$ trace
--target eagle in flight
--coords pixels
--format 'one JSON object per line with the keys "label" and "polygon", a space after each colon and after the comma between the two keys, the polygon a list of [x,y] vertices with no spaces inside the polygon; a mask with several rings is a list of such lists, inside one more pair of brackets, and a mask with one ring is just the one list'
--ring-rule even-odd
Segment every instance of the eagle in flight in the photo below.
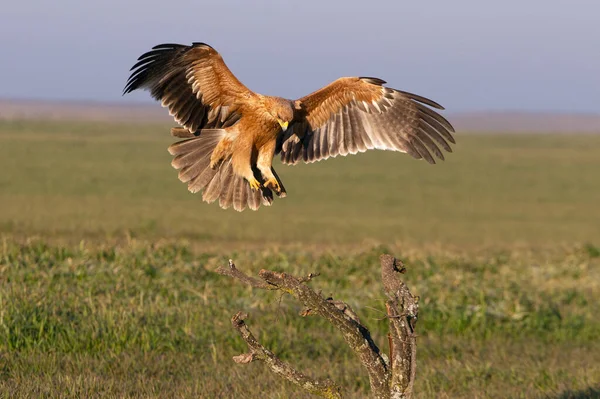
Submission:
{"label": "eagle in flight", "polygon": [[192,194],[203,190],[202,199],[210,204],[218,199],[220,207],[242,211],[247,207],[255,211],[261,204],[271,205],[274,193],[283,198],[287,192],[272,165],[272,158],[279,153],[284,164],[310,163],[339,155],[344,156],[372,149],[399,151],[435,164],[433,154],[443,161],[442,148],[451,153],[450,143],[455,143],[452,124],[430,108],[443,109],[439,104],[421,96],[383,86],[385,80],[369,77],[343,77],[309,95],[296,100],[261,95],[248,89],[230,71],[217,51],[206,43],[194,43],[190,46],[177,44],[160,44],[139,57],[126,84],[124,94],[140,88],[149,90],[152,96],[162,104],[180,125],[171,130],[172,135],[184,139],[169,146],[173,167],[179,170],[179,179],[187,184]]}

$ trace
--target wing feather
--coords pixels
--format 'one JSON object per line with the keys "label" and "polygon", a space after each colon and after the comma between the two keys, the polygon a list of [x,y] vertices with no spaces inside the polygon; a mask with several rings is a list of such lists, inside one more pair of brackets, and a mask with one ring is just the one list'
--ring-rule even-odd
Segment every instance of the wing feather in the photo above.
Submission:
{"label": "wing feather", "polygon": [[337,129],[336,136],[338,136],[333,139],[337,139],[337,143],[338,153],[343,156],[346,156],[348,152],[345,141],[345,137],[346,133],[344,128],[345,128],[341,117],[341,113],[339,110],[335,115],[335,121]]}
{"label": "wing feather", "polygon": [[131,73],[124,90],[125,94],[137,89],[145,89],[150,91],[152,96],[167,108],[176,121],[193,133],[200,129],[230,126],[241,118],[237,112],[239,105],[255,94],[248,89],[231,73],[218,52],[205,43],[195,43],[190,46],[178,44],[162,44],[155,46],[152,50],[141,55],[131,69]]}
{"label": "wing feather", "polygon": [[456,143],[454,138],[451,133],[451,132],[444,128],[443,123],[442,125],[439,121],[432,117],[426,114],[421,114],[420,116],[422,120],[426,122],[428,124],[436,131],[442,135],[447,140],[454,144]]}
{"label": "wing feather", "polygon": [[355,140],[356,135],[352,134],[352,124],[351,124],[348,112],[348,108],[344,107],[343,111],[341,114],[342,124],[346,132],[344,139],[344,143],[347,150],[349,154],[356,154],[357,152]]}
{"label": "wing feather", "polygon": [[447,130],[450,132],[454,132],[454,129],[450,122],[440,114],[423,105],[424,104],[415,103],[419,111],[423,114],[427,115],[435,120],[440,124]]}
{"label": "wing feather", "polygon": [[445,159],[443,154],[437,146],[429,136],[419,129],[416,133],[416,135],[423,144],[441,160]]}
{"label": "wing feather", "polygon": [[441,135],[441,134],[429,125],[423,121],[419,121],[419,130],[426,133],[427,134],[431,137],[439,144],[448,152],[452,152],[452,148],[450,146],[446,141]]}
{"label": "wing feather", "polygon": [[411,141],[411,142],[419,153],[423,159],[424,159],[429,163],[434,165],[435,161],[427,149],[421,141],[416,137],[414,137]]}
{"label": "wing feather", "polygon": [[280,138],[281,144],[278,148],[283,163],[294,164],[300,161],[313,162],[341,155],[353,154],[372,149],[388,150],[404,152],[418,159],[424,159],[430,163],[435,163],[434,155],[443,161],[444,156],[440,148],[452,153],[449,142],[454,144],[454,129],[448,120],[430,108],[443,109],[438,103],[418,95],[381,86],[386,82],[375,78],[340,78],[329,85],[296,101],[300,108],[290,127]]}

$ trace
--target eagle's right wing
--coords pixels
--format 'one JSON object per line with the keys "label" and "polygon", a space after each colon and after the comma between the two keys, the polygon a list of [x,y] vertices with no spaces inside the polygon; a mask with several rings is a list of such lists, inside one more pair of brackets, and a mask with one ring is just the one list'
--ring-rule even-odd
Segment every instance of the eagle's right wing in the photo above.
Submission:
{"label": "eagle's right wing", "polygon": [[167,107],[174,119],[192,133],[204,128],[219,128],[229,126],[236,122],[241,116],[236,111],[241,103],[255,95],[237,79],[228,68],[219,53],[211,47],[203,43],[195,43],[190,46],[175,44],[161,44],[139,57],[137,63],[130,69],[133,71],[126,84],[124,94],[140,88],[149,90],[154,98],[161,101],[162,106]]}

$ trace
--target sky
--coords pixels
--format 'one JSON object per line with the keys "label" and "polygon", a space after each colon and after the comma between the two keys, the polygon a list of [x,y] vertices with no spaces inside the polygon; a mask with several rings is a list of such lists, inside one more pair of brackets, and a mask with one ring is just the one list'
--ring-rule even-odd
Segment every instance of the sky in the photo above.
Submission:
{"label": "sky", "polygon": [[325,0],[286,1],[116,0],[91,1],[75,0],[4,0],[0,14],[0,98],[75,100],[109,102],[151,102],[148,92],[137,92],[121,97],[122,90],[136,58],[156,44],[170,42],[182,43],[205,42],[216,48],[235,75],[253,91],[294,99],[307,94],[341,76],[374,76],[386,80],[391,87],[420,94],[438,101],[452,112],[520,110],[600,113],[600,0],[512,0],[494,1],[472,0],[389,1]]}

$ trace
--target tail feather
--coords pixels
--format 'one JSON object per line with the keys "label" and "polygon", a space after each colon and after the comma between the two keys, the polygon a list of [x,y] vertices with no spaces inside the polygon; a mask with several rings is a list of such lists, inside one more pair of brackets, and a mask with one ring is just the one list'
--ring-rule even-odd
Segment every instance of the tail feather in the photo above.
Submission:
{"label": "tail feather", "polygon": [[[219,200],[219,205],[225,209],[232,207],[239,212],[247,208],[257,210],[262,205],[271,205],[273,198],[273,192],[266,187],[258,191],[252,190],[247,180],[234,173],[231,158],[227,159],[214,169],[210,168],[210,159],[213,151],[225,134],[223,129],[205,129],[186,139],[175,143],[169,147],[169,153],[175,157],[171,163],[173,167],[179,170],[178,176],[181,181],[188,184],[188,190],[193,193],[203,191],[202,199],[209,203]],[[185,132],[177,130],[172,135],[179,137],[189,137]],[[255,177],[260,181],[264,180],[258,170],[254,170]]]}
{"label": "tail feather", "polygon": [[174,168],[182,168],[183,166],[193,164],[203,159],[210,160],[210,156],[206,157],[207,153],[210,154],[214,148],[213,143],[203,143],[197,146],[193,151],[181,153],[175,156],[171,163]]}
{"label": "tail feather", "polygon": [[196,193],[203,190],[212,180],[218,171],[209,167],[206,167],[200,174],[191,180],[188,184],[188,190],[192,193]]}
{"label": "tail feather", "polygon": [[209,166],[209,158],[203,162],[199,161],[194,164],[188,165],[182,168],[179,173],[178,177],[182,182],[186,183],[193,179],[193,178],[197,176],[205,169]]}
{"label": "tail feather", "polygon": [[[171,135],[175,137],[182,138],[192,138],[196,136],[189,130],[189,129],[181,127],[175,127],[171,128]],[[201,107],[198,109],[202,109]]]}
{"label": "tail feather", "polygon": [[219,169],[210,182],[204,190],[202,198],[205,202],[210,203],[214,202],[219,196],[221,192],[222,185],[221,178],[221,169]]}
{"label": "tail feather", "polygon": [[219,199],[219,204],[221,208],[226,209],[232,206],[233,200],[233,193],[235,185],[236,184],[232,181],[236,178],[234,177],[232,169],[231,162],[229,162],[227,166],[228,169],[231,169],[224,172],[224,176],[222,184],[224,189],[221,192]]}
{"label": "tail feather", "polygon": [[252,210],[257,210],[260,206],[261,205],[262,193],[257,191],[253,191],[249,186],[246,186],[248,201],[248,207]]}
{"label": "tail feather", "polygon": [[233,197],[233,206],[235,210],[241,212],[246,208],[248,193],[246,189],[244,179],[239,177],[236,179]]}

